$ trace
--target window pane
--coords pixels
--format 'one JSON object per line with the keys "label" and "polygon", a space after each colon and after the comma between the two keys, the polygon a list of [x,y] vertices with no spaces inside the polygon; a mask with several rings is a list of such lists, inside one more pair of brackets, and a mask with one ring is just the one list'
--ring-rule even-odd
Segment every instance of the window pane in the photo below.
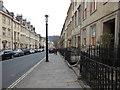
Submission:
{"label": "window pane", "polygon": [[95,37],[96,35],[96,26],[94,26],[96,25],[92,26],[92,37]]}
{"label": "window pane", "polygon": [[2,29],[3,35],[4,37],[6,34],[6,28],[3,27]]}
{"label": "window pane", "polygon": [[84,5],[84,9],[88,8],[87,7],[87,0],[85,0]]}
{"label": "window pane", "polygon": [[4,16],[2,16],[2,21],[5,25],[6,21],[6,17]]}
{"label": "window pane", "polygon": [[10,19],[8,19],[8,25],[10,25]]}

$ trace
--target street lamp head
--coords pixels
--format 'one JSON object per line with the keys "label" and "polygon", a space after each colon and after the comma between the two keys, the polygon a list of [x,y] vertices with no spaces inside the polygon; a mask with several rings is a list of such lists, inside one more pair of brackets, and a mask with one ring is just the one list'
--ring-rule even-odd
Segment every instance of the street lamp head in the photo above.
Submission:
{"label": "street lamp head", "polygon": [[45,15],[46,19],[48,16],[49,15]]}
{"label": "street lamp head", "polygon": [[47,23],[48,21],[48,17],[50,16],[46,15],[45,14],[46,20]]}

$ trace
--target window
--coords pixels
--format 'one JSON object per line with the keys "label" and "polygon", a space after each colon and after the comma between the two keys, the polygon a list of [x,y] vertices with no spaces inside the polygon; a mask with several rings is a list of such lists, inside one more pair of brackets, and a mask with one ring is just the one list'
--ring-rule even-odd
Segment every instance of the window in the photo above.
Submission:
{"label": "window", "polygon": [[16,30],[16,23],[14,23],[14,27]]}
{"label": "window", "polygon": [[23,36],[21,34],[20,37],[21,39],[19,40],[23,40]]}
{"label": "window", "polygon": [[10,19],[8,17],[8,25],[10,25]]}
{"label": "window", "polygon": [[91,26],[92,34],[92,45],[96,45],[96,25],[92,25],[94,26]]}
{"label": "window", "polygon": [[77,12],[75,12],[75,28],[77,25]]}
{"label": "window", "polygon": [[87,0],[85,0],[84,5],[83,15],[84,13],[83,18],[84,19],[86,19],[87,15]]}
{"label": "window", "polygon": [[16,29],[18,29],[18,25],[16,23]]}
{"label": "window", "polygon": [[72,10],[74,10],[74,2],[72,2]]}
{"label": "window", "polygon": [[92,26],[92,37],[95,37],[96,35],[96,26],[94,26],[96,25]]}
{"label": "window", "polygon": [[10,37],[11,36],[10,31],[10,29],[8,29],[8,37]]}
{"label": "window", "polygon": [[8,47],[10,50],[11,45],[10,41],[9,43],[8,41]]}
{"label": "window", "polygon": [[83,37],[86,38],[86,29],[84,29],[83,32]]}
{"label": "window", "polygon": [[78,23],[80,26],[81,22],[81,9],[80,11],[81,7],[80,5],[78,8]]}
{"label": "window", "polygon": [[2,30],[3,36],[6,36],[6,28],[3,27]]}
{"label": "window", "polygon": [[21,26],[21,31],[23,31],[23,28]]}
{"label": "window", "polygon": [[84,4],[84,8],[87,8],[87,0],[83,0],[85,1]]}
{"label": "window", "polygon": [[5,25],[6,23],[6,17],[4,16],[2,16],[2,21]]}
{"label": "window", "polygon": [[74,15],[72,18],[72,30],[73,30],[75,26],[74,23]]}
{"label": "window", "polygon": [[6,48],[6,44],[4,42],[3,44],[3,49],[5,49]]}
{"label": "window", "polygon": [[83,44],[86,45],[86,29],[84,29],[83,32]]}
{"label": "window", "polygon": [[75,7],[77,4],[77,0],[75,0]]}
{"label": "window", "polygon": [[18,24],[18,30],[20,30],[20,26]]}
{"label": "window", "polygon": [[21,30],[21,26],[19,26],[19,30]]}
{"label": "window", "polygon": [[18,34],[18,42],[19,40],[19,32]]}
{"label": "window", "polygon": [[97,8],[97,0],[92,0],[91,5],[90,11],[91,13],[95,11]]}
{"label": "window", "polygon": [[16,40],[16,32],[14,32],[14,40]]}

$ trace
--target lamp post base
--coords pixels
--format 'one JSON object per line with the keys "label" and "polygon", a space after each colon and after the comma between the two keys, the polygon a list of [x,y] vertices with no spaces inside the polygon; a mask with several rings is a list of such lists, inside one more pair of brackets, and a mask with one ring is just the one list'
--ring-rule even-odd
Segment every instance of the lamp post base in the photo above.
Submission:
{"label": "lamp post base", "polygon": [[44,61],[47,62],[49,62],[49,60]]}

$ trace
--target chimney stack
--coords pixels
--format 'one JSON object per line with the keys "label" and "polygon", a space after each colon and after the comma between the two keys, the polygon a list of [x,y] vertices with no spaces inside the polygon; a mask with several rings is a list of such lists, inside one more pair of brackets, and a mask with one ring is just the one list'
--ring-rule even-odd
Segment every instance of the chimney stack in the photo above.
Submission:
{"label": "chimney stack", "polygon": [[22,20],[22,15],[18,15],[17,14],[16,19],[21,20]]}
{"label": "chimney stack", "polygon": [[28,25],[30,25],[30,22],[27,22]]}
{"label": "chimney stack", "polygon": [[33,25],[29,26],[31,27],[31,32],[33,29]]}
{"label": "chimney stack", "polygon": [[35,34],[35,27],[33,27],[33,31]]}
{"label": "chimney stack", "polygon": [[22,23],[23,20],[22,15],[17,15],[16,18],[16,20]]}
{"label": "chimney stack", "polygon": [[12,12],[10,12],[10,14],[14,19],[14,13]]}
{"label": "chimney stack", "polygon": [[0,0],[0,8],[4,7],[3,6],[3,2],[4,1]]}
{"label": "chimney stack", "polygon": [[31,27],[30,22],[27,22],[28,29],[32,28]]}

